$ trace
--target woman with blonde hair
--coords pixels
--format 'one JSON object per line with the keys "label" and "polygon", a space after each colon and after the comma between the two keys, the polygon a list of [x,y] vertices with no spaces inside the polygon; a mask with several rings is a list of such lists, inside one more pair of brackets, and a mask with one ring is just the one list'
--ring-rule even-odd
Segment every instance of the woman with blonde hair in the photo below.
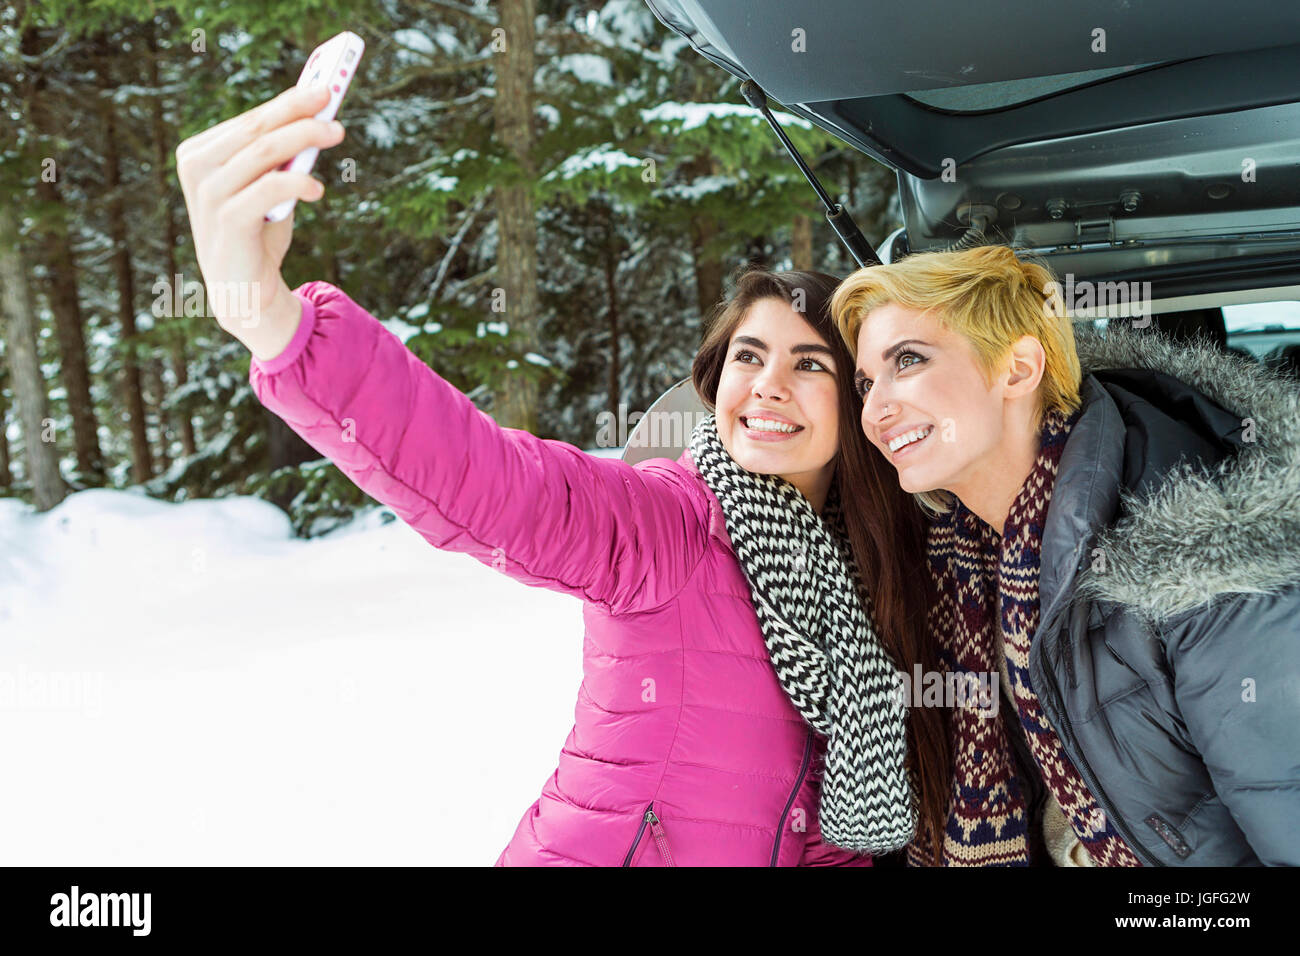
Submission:
{"label": "woman with blonde hair", "polygon": [[[949,672],[999,672],[1006,706],[991,720],[961,709],[952,714],[953,777],[941,858],[946,865],[1300,865],[1300,625],[1300,397],[1292,381],[1204,341],[1186,347],[1113,318],[1103,332],[1071,324],[1052,271],[996,245],[958,252],[925,253],[853,273],[836,291],[831,304],[837,326],[855,357],[862,431],[929,515],[927,576],[931,587],[930,633]],[[909,849],[909,862],[921,863],[935,848],[922,837]]]}

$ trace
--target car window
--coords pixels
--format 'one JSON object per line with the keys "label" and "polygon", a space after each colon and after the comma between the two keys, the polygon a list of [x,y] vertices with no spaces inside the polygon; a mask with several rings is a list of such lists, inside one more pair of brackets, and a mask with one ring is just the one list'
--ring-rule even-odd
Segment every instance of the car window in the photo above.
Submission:
{"label": "car window", "polygon": [[[1245,354],[1278,370],[1300,379],[1300,300],[1276,301],[1222,306],[1222,310],[1227,349]],[[1097,329],[1104,330],[1110,320],[1102,317],[1088,320]],[[1180,313],[1165,313],[1170,319]]]}
{"label": "car window", "polygon": [[1072,73],[907,92],[902,94],[923,105],[953,112],[978,112],[1003,109],[1080,87],[1125,73],[1160,65],[1154,62],[1128,66],[1105,68]]}
{"label": "car window", "polygon": [[1276,360],[1282,358],[1282,350],[1289,346],[1300,344],[1300,301],[1279,301],[1226,306],[1222,308],[1229,347],[1243,349],[1259,360]]}

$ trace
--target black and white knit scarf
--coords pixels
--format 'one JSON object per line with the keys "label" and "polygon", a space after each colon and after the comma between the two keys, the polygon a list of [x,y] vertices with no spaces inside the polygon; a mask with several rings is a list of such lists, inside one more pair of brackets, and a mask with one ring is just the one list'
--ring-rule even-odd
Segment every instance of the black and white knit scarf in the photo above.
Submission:
{"label": "black and white knit scarf", "polygon": [[857,852],[884,853],[907,845],[915,834],[917,803],[906,764],[906,713],[895,665],[877,639],[868,617],[867,597],[846,534],[840,502],[834,485],[820,517],[808,499],[791,483],[776,476],[747,472],[728,453],[718,437],[715,415],[700,420],[691,437],[690,452],[698,470],[719,501],[732,544],[751,589],[754,606],[776,674],[789,698],[811,726],[828,738],[819,819],[824,841]]}

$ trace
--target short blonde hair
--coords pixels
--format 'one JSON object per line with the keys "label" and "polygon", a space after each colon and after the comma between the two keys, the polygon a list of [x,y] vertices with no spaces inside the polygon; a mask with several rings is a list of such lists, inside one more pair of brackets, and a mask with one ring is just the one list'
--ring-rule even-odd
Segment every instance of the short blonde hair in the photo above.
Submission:
{"label": "short blonde hair", "polygon": [[[1073,331],[1055,275],[1047,265],[1019,257],[1007,246],[986,245],[960,251],[916,253],[892,264],[863,267],[841,282],[831,298],[831,314],[855,361],[858,334],[870,311],[888,303],[932,313],[943,327],[960,334],[971,344],[986,382],[991,385],[994,368],[1007,356],[1012,344],[1025,334],[1039,340],[1045,352],[1045,368],[1038,392],[1037,423],[1050,409],[1070,414],[1080,406],[1081,369],[1076,350]],[[927,511],[940,514],[952,509],[951,493],[923,492],[914,496]]]}

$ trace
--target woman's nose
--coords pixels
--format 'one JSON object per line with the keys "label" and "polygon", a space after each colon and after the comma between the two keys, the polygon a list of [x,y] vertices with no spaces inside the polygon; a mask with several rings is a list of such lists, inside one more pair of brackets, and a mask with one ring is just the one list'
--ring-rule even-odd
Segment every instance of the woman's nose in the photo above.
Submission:
{"label": "woman's nose", "polygon": [[753,385],[753,391],[756,397],[775,398],[786,397],[789,393],[788,381],[782,371],[774,365],[770,365],[755,378]]}
{"label": "woman's nose", "polygon": [[864,399],[863,420],[875,424],[879,423],[895,411],[895,405],[890,402],[884,390],[877,384],[868,390]]}

